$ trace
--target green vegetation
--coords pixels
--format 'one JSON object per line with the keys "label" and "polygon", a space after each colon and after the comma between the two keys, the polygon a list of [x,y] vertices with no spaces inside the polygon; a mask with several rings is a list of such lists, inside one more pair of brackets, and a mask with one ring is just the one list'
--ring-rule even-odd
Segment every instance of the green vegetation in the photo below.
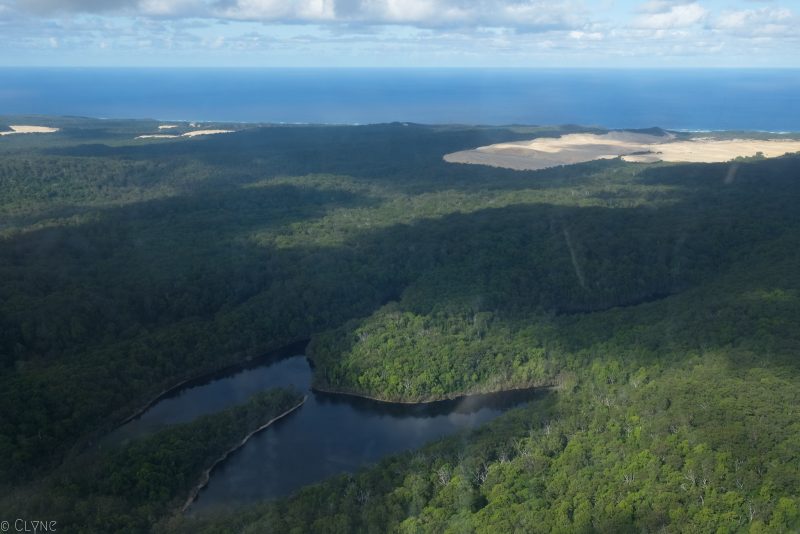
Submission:
{"label": "green vegetation", "polygon": [[[49,136],[0,138],[0,456],[0,491],[4,510],[37,501],[77,529],[132,529],[277,532],[718,531],[798,531],[800,338],[800,156],[747,160],[731,164],[629,164],[615,159],[528,173],[445,163],[442,154],[495,142],[558,134],[561,129],[440,127],[395,124],[360,127],[265,127],[204,139],[156,142],[133,141],[145,122],[63,119],[63,131]],[[137,467],[158,451],[170,463],[174,441],[143,441],[90,468],[82,465],[85,445],[169,385],[310,336],[317,387],[410,402],[535,385],[556,386],[546,400],[512,411],[481,430],[390,459],[356,475],[336,477],[287,499],[200,521],[168,516],[202,465],[225,448],[219,433],[191,443],[193,462],[169,464],[170,483]],[[226,437],[240,438],[245,424]]]}
{"label": "green vegetation", "polygon": [[391,458],[354,476],[343,476],[306,489],[290,499],[249,508],[203,522],[174,519],[170,526],[176,532],[647,532],[795,532],[800,526],[800,473],[798,457],[800,391],[797,387],[797,336],[790,337],[800,319],[800,282],[794,274],[800,261],[797,237],[789,241],[756,248],[753,260],[732,268],[713,283],[657,302],[592,314],[552,317],[537,322],[537,330],[517,339],[520,352],[532,344],[561,366],[558,394],[507,414],[466,438],[448,439],[419,451]]}
{"label": "green vegetation", "polygon": [[245,403],[182,425],[177,425],[119,448],[104,452],[92,451],[70,463],[68,468],[58,470],[24,494],[0,503],[0,509],[12,516],[57,518],[59,531],[108,532],[139,532],[147,530],[155,519],[176,512],[184,504],[192,489],[200,480],[202,473],[227,451],[238,445],[244,437],[301,402],[303,397],[297,392],[276,389],[254,395]]}
{"label": "green vegetation", "polygon": [[[398,292],[409,273],[386,268],[393,259],[380,256],[391,245],[374,238],[362,248],[356,244],[333,251],[304,237],[304,226],[336,210],[382,210],[377,205],[394,192],[387,186],[332,176],[280,177],[287,167],[324,168],[333,155],[354,168],[358,166],[338,152],[351,142],[349,157],[368,141],[379,148],[385,141],[366,130],[360,133],[361,141],[343,138],[338,129],[272,128],[211,139],[116,148],[80,144],[73,148],[43,148],[4,159],[4,239],[0,254],[0,367],[0,480],[20,480],[54,467],[65,452],[95,431],[107,429],[163,389],[179,381],[254,356],[338,324],[343,318],[363,316]],[[316,163],[308,161],[305,145],[314,140],[319,147],[329,147]],[[378,128],[404,134],[398,145],[416,136],[400,126]],[[363,222],[348,220],[343,232],[356,230]],[[397,162],[375,160],[372,165],[397,166]]]}
{"label": "green vegetation", "polygon": [[[420,276],[407,285],[399,302],[390,303],[370,316],[351,321],[337,329],[315,337],[310,350],[318,367],[316,377],[318,387],[380,396],[392,400],[428,400],[470,392],[483,392],[556,383],[565,367],[564,354],[554,354],[541,344],[544,329],[560,328],[574,316],[661,299],[713,281],[743,257],[751,256],[756,245],[777,240],[782,244],[797,228],[796,193],[788,193],[796,180],[786,160],[740,170],[738,178],[749,185],[723,189],[714,178],[724,173],[724,166],[661,167],[639,175],[603,176],[607,184],[639,186],[643,181],[661,181],[670,172],[681,172],[681,183],[692,184],[694,194],[679,202],[650,202],[642,206],[608,209],[590,205],[578,208],[540,204],[514,205],[418,223],[408,231],[395,232],[390,242],[416,248],[415,253],[425,255],[444,250],[446,261],[431,263]],[[792,248],[778,245],[782,255]],[[766,182],[776,189],[762,191]],[[761,270],[768,273],[773,268],[766,264]]]}

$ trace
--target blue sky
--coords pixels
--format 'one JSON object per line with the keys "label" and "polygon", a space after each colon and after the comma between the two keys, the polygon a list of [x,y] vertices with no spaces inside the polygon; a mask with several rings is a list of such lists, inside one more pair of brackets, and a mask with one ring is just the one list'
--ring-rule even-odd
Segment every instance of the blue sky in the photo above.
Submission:
{"label": "blue sky", "polygon": [[100,66],[421,67],[748,67],[800,67],[800,0],[582,0],[73,0],[0,0],[0,66]]}

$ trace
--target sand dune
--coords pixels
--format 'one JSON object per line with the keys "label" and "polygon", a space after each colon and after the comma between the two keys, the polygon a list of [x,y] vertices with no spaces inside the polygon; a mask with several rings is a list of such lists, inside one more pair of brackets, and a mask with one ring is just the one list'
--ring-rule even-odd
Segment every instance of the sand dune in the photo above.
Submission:
{"label": "sand dune", "polygon": [[571,134],[555,138],[539,138],[529,141],[501,143],[453,153],[443,156],[447,162],[478,164],[522,170],[534,170],[595,160],[620,157],[629,162],[649,163],[658,161],[677,162],[724,162],[740,157],[754,156],[760,153],[767,157],[775,157],[789,153],[800,152],[800,140],[777,139],[773,140],[700,138],[688,140],[678,140],[671,134],[660,136],[631,132],[617,131],[604,134]]}
{"label": "sand dune", "polygon": [[166,124],[164,125],[159,125],[158,128],[160,130],[171,129],[179,127],[177,126],[179,125],[170,124]]}
{"label": "sand dune", "polygon": [[750,157],[761,153],[766,157],[775,157],[790,153],[800,152],[800,141],[779,139],[769,140],[735,139],[729,140],[707,139],[696,139],[696,140],[665,143],[654,148],[654,154],[638,155],[627,155],[622,158],[627,161],[638,162],[666,161],[671,162],[722,162],[729,161],[737,157]]}
{"label": "sand dune", "polygon": [[136,136],[136,139],[142,139],[155,138],[162,139],[167,138],[190,137],[205,135],[211,135],[227,133],[232,133],[233,130],[208,129],[210,130],[197,130],[188,132],[181,134],[147,134]]}
{"label": "sand dune", "polygon": [[8,125],[13,131],[0,132],[0,136],[16,134],[43,133],[53,133],[59,131],[59,128],[47,127],[43,126],[23,125]]}
{"label": "sand dune", "polygon": [[232,133],[232,130],[214,129],[210,129],[206,130],[197,130],[184,133],[182,136],[187,137],[192,137],[202,135],[210,135],[228,133]]}

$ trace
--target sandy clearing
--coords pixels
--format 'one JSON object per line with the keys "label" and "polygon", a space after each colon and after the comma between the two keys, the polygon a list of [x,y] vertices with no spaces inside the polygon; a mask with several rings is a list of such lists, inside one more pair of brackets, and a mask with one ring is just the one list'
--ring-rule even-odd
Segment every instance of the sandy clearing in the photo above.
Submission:
{"label": "sandy clearing", "polygon": [[630,132],[618,131],[605,134],[570,134],[557,138],[538,138],[531,141],[503,143],[448,154],[443,157],[447,162],[478,164],[522,170],[535,170],[596,160],[620,157],[627,161],[645,163],[661,161],[676,162],[725,162],[740,156],[754,156],[761,151],[767,158],[800,151],[800,141],[780,139],[772,140],[699,138],[690,140],[676,140],[674,135],[660,136]]}
{"label": "sandy clearing", "polygon": [[18,134],[41,133],[53,133],[59,131],[59,128],[47,127],[43,126],[23,125],[8,125],[13,131],[0,132],[0,136],[7,135]]}
{"label": "sandy clearing", "polygon": [[751,157],[760,152],[766,157],[776,157],[800,151],[800,141],[784,140],[780,139],[770,140],[759,140],[737,139],[728,140],[698,139],[698,140],[667,143],[653,148],[654,153],[650,155],[629,155],[622,157],[627,161],[651,162],[660,160],[670,162],[726,162],[738,157]]}
{"label": "sandy clearing", "polygon": [[231,130],[216,130],[210,129],[208,130],[200,130],[192,131],[181,134],[147,134],[136,136],[136,139],[167,139],[183,137],[192,137],[204,135],[213,135],[234,132]]}
{"label": "sandy clearing", "polygon": [[232,130],[212,129],[206,130],[197,130],[184,133],[182,136],[187,137],[192,137],[202,135],[210,135],[228,133],[232,133]]}
{"label": "sandy clearing", "polygon": [[158,128],[160,130],[171,129],[179,127],[177,126],[179,125],[170,124],[166,124],[164,125],[159,125]]}
{"label": "sandy clearing", "polygon": [[606,134],[569,134],[555,138],[538,138],[534,140],[495,144],[488,147],[482,147],[477,150],[492,149],[492,151],[522,149],[550,153],[557,153],[567,150],[608,150],[612,152],[617,151],[623,152],[631,149],[632,146],[637,146],[662,143],[666,140],[674,139],[674,135],[666,137],[622,131],[624,132],[610,132]]}

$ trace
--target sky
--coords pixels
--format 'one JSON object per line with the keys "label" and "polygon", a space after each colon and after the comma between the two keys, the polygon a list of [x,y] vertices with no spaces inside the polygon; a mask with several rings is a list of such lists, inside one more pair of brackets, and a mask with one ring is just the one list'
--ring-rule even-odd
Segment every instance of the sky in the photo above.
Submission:
{"label": "sky", "polygon": [[171,67],[502,67],[555,68],[566,67],[641,68],[800,67],[800,0],[328,0],[0,0],[0,66]]}

